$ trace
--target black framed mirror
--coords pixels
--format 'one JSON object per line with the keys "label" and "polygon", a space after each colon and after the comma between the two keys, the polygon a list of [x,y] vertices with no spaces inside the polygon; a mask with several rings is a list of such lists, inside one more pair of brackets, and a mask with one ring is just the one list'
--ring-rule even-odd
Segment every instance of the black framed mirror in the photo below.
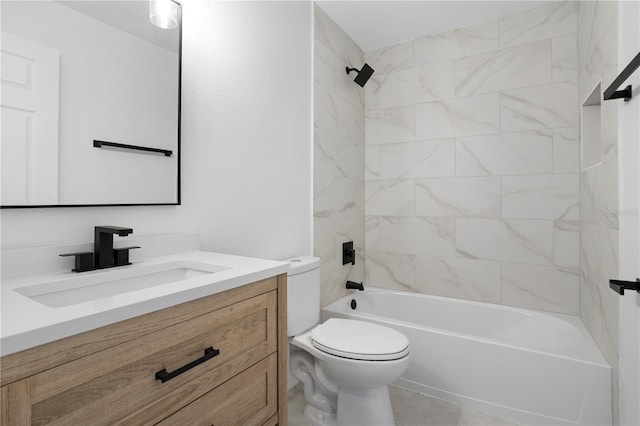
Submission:
{"label": "black framed mirror", "polygon": [[1,178],[1,208],[131,205],[180,205],[181,8],[178,2],[166,0],[175,14],[176,27],[168,29],[159,28],[150,22],[150,0],[104,1],[83,0],[67,1],[1,1],[2,91],[2,132],[0,142]]}

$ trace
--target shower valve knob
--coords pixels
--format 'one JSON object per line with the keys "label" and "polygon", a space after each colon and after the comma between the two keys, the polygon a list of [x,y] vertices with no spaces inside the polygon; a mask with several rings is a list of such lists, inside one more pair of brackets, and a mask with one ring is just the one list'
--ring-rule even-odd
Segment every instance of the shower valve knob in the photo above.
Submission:
{"label": "shower valve knob", "polygon": [[343,265],[347,264],[351,263],[349,264],[355,265],[355,250],[353,247],[353,241],[343,243],[343,258],[342,263]]}

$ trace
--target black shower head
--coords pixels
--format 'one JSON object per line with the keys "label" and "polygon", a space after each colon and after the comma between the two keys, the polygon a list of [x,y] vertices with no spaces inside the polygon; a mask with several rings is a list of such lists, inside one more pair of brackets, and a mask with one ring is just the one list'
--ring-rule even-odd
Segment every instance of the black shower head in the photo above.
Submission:
{"label": "black shower head", "polygon": [[355,68],[349,68],[347,65],[346,70],[348,75],[351,71],[355,71],[358,73],[354,80],[357,84],[363,87],[372,75],[374,71],[366,62],[360,71]]}

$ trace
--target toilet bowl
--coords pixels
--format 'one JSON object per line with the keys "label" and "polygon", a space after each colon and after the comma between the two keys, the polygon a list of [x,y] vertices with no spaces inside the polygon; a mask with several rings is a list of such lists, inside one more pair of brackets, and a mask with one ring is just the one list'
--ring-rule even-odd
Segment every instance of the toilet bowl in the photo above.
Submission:
{"label": "toilet bowl", "polygon": [[319,258],[298,258],[292,264],[288,279],[288,301],[289,321],[295,321],[288,328],[291,346],[290,371],[293,376],[303,383],[307,405],[305,409],[305,419],[312,426],[337,425],[395,425],[387,388],[387,384],[399,378],[406,369],[409,361],[409,340],[403,334],[387,327],[362,321],[333,318],[319,325]]}

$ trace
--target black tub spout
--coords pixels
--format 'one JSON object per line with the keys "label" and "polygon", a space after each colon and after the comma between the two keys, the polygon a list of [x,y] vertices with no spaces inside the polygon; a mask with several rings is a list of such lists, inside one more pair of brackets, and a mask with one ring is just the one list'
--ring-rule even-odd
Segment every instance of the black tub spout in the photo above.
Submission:
{"label": "black tub spout", "polygon": [[346,284],[346,288],[349,289],[355,290],[364,291],[364,288],[363,283],[359,283],[351,281],[347,281]]}

